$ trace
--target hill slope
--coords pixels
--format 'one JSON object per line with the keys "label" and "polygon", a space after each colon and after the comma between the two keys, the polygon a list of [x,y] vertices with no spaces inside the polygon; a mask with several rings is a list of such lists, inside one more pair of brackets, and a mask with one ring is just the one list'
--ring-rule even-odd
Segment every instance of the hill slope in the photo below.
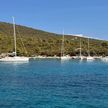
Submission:
{"label": "hill slope", "polygon": [[[60,55],[62,36],[63,35],[60,35],[43,31],[42,30],[38,30],[31,28],[23,26],[17,25],[16,25],[17,43],[17,49],[18,55],[25,55],[29,56],[40,55]],[[2,53],[13,52],[14,48],[13,41],[13,25],[9,23],[1,22],[0,23],[0,53]],[[65,52],[66,54],[75,55],[79,54],[79,50],[76,50],[79,48],[80,44],[80,38],[81,38],[82,48],[82,53],[85,55],[87,55],[87,40],[88,39],[84,38],[73,36],[65,35]],[[108,42],[104,41],[97,40],[93,39],[90,39],[90,53],[93,55],[108,55]],[[27,55],[26,53],[27,50]]]}

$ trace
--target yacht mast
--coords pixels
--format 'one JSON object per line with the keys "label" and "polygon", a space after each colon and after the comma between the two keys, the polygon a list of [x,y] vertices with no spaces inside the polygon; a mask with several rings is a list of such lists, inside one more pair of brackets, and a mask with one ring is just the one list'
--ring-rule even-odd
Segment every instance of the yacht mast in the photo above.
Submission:
{"label": "yacht mast", "polygon": [[88,56],[90,56],[90,53],[89,48],[90,50],[89,43],[89,36],[88,38]]}
{"label": "yacht mast", "polygon": [[12,17],[13,19],[13,28],[14,32],[13,30],[14,42],[14,50],[15,56],[17,56],[16,49],[16,35],[15,24],[14,17]]}
{"label": "yacht mast", "polygon": [[80,58],[82,55],[82,51],[81,46],[82,48],[81,41],[81,37],[80,39]]}
{"label": "yacht mast", "polygon": [[63,31],[62,41],[61,48],[61,56],[64,56],[64,29]]}

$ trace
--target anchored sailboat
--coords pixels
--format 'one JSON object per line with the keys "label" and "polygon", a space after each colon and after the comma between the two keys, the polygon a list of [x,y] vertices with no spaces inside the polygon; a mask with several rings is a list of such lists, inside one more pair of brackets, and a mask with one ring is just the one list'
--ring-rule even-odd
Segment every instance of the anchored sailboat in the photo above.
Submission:
{"label": "anchored sailboat", "polygon": [[91,60],[90,61],[94,60],[94,57],[90,56],[90,52],[89,48],[90,50],[89,43],[89,37],[88,40],[88,56],[86,57],[87,61]]}
{"label": "anchored sailboat", "polygon": [[29,58],[27,57],[17,56],[16,45],[16,32],[15,25],[14,16],[13,19],[13,29],[14,43],[14,53],[13,51],[14,55],[15,56],[11,57],[7,56],[3,58],[0,59],[0,61],[9,62],[17,62],[20,61],[18,62],[22,61],[21,62],[25,61],[29,61]]}
{"label": "anchored sailboat", "polygon": [[62,39],[61,50],[61,55],[60,59],[63,60],[68,60],[72,58],[68,55],[65,55],[64,52],[64,30],[63,33]]}
{"label": "anchored sailboat", "polygon": [[82,55],[82,49],[81,38],[80,39],[80,52],[79,59],[82,60],[86,58],[83,56]]}

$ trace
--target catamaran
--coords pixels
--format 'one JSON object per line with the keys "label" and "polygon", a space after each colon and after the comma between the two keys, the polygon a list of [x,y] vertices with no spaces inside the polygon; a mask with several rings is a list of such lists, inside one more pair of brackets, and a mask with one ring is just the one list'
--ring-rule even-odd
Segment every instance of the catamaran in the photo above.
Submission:
{"label": "catamaran", "polygon": [[68,60],[72,58],[68,55],[65,55],[64,52],[64,30],[63,33],[62,39],[61,50],[61,55],[60,59],[63,60]]}
{"label": "catamaran", "polygon": [[29,57],[27,57],[17,56],[16,45],[16,34],[15,25],[14,16],[13,18],[13,29],[14,43],[14,48],[15,52],[14,50],[14,56],[12,57],[7,56],[3,58],[0,59],[0,61],[9,62],[19,62],[17,61],[22,62],[29,61]]}

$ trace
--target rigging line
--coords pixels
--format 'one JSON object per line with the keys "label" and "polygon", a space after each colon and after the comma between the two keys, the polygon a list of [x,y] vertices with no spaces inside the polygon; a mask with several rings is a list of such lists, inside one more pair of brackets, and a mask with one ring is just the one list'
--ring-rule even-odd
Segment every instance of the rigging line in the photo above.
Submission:
{"label": "rigging line", "polygon": [[21,42],[23,46],[23,50],[24,49],[26,54],[28,54],[27,50],[26,49],[22,39],[18,29],[18,27],[16,28],[20,38]]}

